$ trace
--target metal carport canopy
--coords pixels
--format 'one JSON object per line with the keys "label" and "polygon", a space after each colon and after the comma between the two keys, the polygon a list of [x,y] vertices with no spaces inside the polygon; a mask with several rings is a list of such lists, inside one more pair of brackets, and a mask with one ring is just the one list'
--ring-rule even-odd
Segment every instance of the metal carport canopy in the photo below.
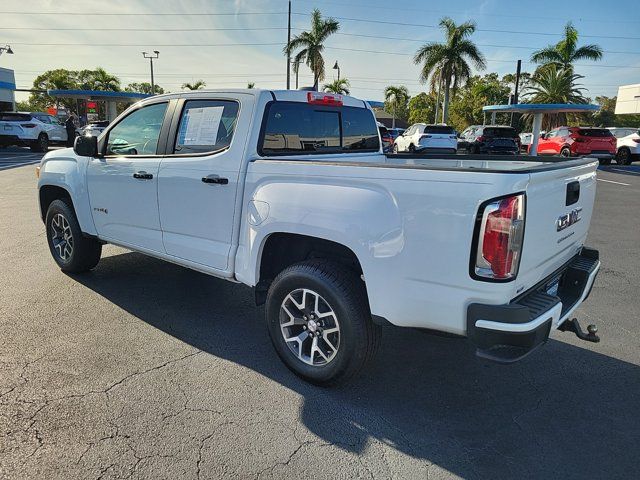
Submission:
{"label": "metal carport canopy", "polygon": [[533,122],[532,141],[530,149],[530,155],[536,156],[543,115],[545,114],[568,113],[593,112],[600,110],[599,105],[585,104],[515,104],[511,105],[492,105],[483,107],[483,112],[500,113],[511,113],[534,114]]}

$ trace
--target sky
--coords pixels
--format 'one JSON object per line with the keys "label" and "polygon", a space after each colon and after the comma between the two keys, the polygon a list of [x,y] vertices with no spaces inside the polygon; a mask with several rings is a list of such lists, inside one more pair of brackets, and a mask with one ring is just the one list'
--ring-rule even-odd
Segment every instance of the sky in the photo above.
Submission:
{"label": "sky", "polygon": [[[248,81],[260,88],[286,88],[286,60],[282,52],[287,36],[287,0],[1,0],[0,5],[0,44],[10,44],[15,55],[0,55],[0,67],[15,69],[17,88],[30,88],[35,77],[45,70],[58,68],[79,69],[102,67],[121,78],[123,85],[133,82],[149,81],[149,61],[143,58],[141,51],[160,50],[160,58],[154,62],[156,83],[169,91],[179,91],[183,83],[203,79],[210,88],[245,88]],[[352,95],[369,100],[382,100],[386,85],[406,85],[412,96],[428,88],[418,82],[420,68],[413,63],[413,55],[424,42],[444,39],[437,22],[447,15],[457,22],[472,20],[478,24],[473,38],[487,59],[486,72],[513,73],[518,59],[523,59],[523,71],[532,71],[535,67],[528,62],[532,51],[558,41],[565,22],[572,21],[579,31],[581,44],[597,43],[605,50],[604,59],[599,62],[580,62],[575,71],[586,77],[580,81],[590,98],[600,95],[615,96],[619,85],[640,83],[640,11],[636,0],[609,2],[590,0],[577,1],[450,0],[446,1],[406,0],[397,3],[387,0],[292,0],[292,35],[308,28],[312,9],[318,7],[324,16],[332,16],[340,22],[340,30],[327,41],[324,55],[327,81],[333,80],[338,72],[330,67],[337,61],[341,68],[341,76],[350,79]],[[300,86],[313,84],[312,75],[306,67],[300,67]],[[16,100],[25,100],[28,94],[18,92]]]}

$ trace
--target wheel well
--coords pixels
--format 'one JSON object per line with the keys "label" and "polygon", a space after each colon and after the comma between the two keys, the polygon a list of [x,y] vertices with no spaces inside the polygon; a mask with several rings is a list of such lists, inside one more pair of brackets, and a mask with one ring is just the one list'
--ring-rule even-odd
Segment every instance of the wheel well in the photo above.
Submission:
{"label": "wheel well", "polygon": [[331,260],[341,264],[352,270],[359,275],[363,273],[359,260],[351,249],[341,244],[324,239],[297,234],[285,233],[270,234],[265,243],[262,252],[260,264],[259,281],[256,287],[256,303],[259,305],[264,303],[269,286],[275,277],[283,270],[289,266],[302,261],[319,258]]}
{"label": "wheel well", "polygon": [[45,185],[40,188],[39,194],[41,217],[44,222],[46,214],[50,204],[55,200],[60,199],[67,201],[69,206],[73,209],[73,203],[70,195],[67,190],[61,187],[50,185]]}

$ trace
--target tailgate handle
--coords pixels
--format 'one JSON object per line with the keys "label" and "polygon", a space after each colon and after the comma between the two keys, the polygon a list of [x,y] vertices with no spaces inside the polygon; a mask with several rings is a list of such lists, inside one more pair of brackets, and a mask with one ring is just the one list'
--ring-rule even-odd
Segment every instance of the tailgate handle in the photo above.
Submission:
{"label": "tailgate handle", "polygon": [[579,181],[574,181],[567,184],[566,201],[566,206],[572,205],[578,202],[580,194],[580,185]]}

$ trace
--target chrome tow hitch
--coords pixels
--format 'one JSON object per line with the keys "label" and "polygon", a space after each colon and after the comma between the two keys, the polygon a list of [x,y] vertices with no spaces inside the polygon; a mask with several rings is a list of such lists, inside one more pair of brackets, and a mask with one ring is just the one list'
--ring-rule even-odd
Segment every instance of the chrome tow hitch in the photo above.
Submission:
{"label": "chrome tow hitch", "polygon": [[587,329],[588,333],[585,333],[582,329],[577,319],[573,318],[564,322],[560,325],[558,329],[563,332],[567,331],[575,333],[576,336],[582,340],[596,343],[600,342],[600,338],[597,334],[598,330],[597,326],[593,324],[588,325]]}

